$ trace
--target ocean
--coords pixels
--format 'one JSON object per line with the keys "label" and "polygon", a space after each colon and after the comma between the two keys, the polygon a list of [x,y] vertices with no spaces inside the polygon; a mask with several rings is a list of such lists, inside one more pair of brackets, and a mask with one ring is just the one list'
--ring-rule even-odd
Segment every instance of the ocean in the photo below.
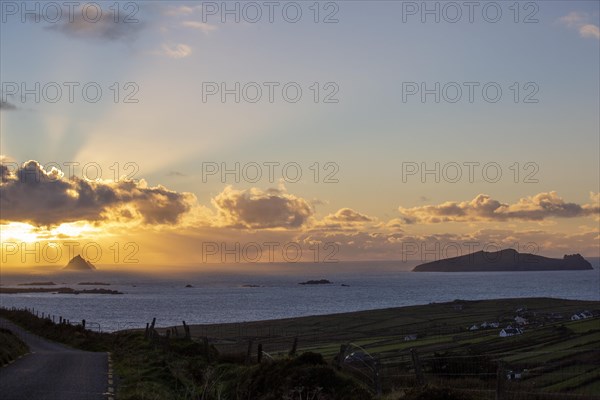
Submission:
{"label": "ocean", "polygon": [[[85,319],[90,327],[104,331],[143,327],[156,316],[158,326],[180,325],[184,319],[189,324],[203,324],[253,321],[394,307],[452,301],[456,299],[470,300],[499,298],[548,297],[600,301],[600,270],[576,271],[438,273],[418,273],[386,270],[340,271],[330,268],[326,270],[312,270],[307,273],[224,273],[214,272],[187,274],[174,274],[170,277],[135,274],[106,273],[99,270],[91,274],[27,275],[2,275],[2,287],[11,287],[18,284],[43,280],[54,281],[58,286],[85,289],[96,287],[121,291],[123,295],[29,293],[0,295],[0,305],[4,307],[32,307],[41,312],[77,321]],[[299,285],[303,280],[324,278],[333,281],[332,285]],[[82,281],[107,282],[111,286],[79,286]]]}

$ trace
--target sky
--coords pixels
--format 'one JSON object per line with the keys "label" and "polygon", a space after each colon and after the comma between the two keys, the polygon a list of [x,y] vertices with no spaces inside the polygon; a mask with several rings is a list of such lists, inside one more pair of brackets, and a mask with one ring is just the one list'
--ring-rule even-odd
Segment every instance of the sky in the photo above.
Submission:
{"label": "sky", "polygon": [[1,129],[0,237],[4,269],[50,264],[62,266],[77,253],[100,265],[144,269],[158,266],[301,261],[323,263],[362,260],[432,260],[479,250],[492,251],[507,247],[554,257],[577,252],[589,257],[600,257],[600,120],[600,5],[599,1],[472,2],[343,1],[335,2],[146,2],[2,2],[0,33]]}

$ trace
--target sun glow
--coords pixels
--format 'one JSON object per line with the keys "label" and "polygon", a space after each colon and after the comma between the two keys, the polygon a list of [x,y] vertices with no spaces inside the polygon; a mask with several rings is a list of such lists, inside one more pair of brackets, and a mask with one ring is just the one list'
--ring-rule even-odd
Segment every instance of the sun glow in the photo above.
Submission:
{"label": "sun glow", "polygon": [[50,230],[50,234],[53,238],[78,237],[86,237],[95,236],[100,233],[100,229],[97,227],[95,227],[86,222],[76,222],[72,223],[64,223],[55,228]]}
{"label": "sun glow", "polygon": [[0,242],[19,241],[19,242],[32,243],[38,240],[38,236],[36,232],[36,228],[29,224],[25,223],[13,222],[8,223],[0,225]]}
{"label": "sun glow", "polygon": [[60,240],[76,238],[84,238],[97,237],[100,233],[100,229],[91,225],[87,222],[83,222],[63,223],[55,227],[37,227],[27,223],[11,222],[7,224],[0,225],[0,242],[8,242],[15,241],[25,243],[31,243],[39,241]]}

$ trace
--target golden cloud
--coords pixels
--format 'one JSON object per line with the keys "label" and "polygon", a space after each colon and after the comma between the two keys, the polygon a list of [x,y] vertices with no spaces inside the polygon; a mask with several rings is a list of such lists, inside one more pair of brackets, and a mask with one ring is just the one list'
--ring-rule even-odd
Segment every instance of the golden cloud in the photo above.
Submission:
{"label": "golden cloud", "polygon": [[23,222],[39,226],[53,226],[68,222],[83,221],[97,222],[102,221],[125,221],[138,220],[145,224],[176,224],[182,215],[188,212],[197,200],[193,194],[174,192],[162,186],[149,187],[143,179],[138,182],[129,180],[117,181],[91,181],[76,177],[67,178],[59,169],[45,170],[37,161],[28,161],[15,171],[11,171],[6,165],[0,165],[0,207],[2,211],[1,222]]}
{"label": "golden cloud", "polygon": [[593,203],[580,205],[575,203],[565,202],[556,192],[550,191],[519,199],[516,203],[512,204],[503,203],[485,194],[480,194],[470,201],[457,202],[451,201],[436,205],[431,205],[408,208],[398,207],[403,219],[407,223],[427,223],[460,222],[521,220],[526,221],[541,221],[547,218],[567,218],[584,217],[600,213],[600,207],[597,200],[598,194],[591,193]]}

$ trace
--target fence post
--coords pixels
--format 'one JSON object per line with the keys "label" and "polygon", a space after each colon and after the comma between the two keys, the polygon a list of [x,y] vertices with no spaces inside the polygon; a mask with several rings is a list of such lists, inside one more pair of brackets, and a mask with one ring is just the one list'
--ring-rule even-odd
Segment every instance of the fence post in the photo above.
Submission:
{"label": "fence post", "polygon": [[423,386],[425,385],[425,381],[419,357],[417,351],[413,347],[410,351],[412,359],[412,361],[415,372],[416,379],[419,386]]}
{"label": "fence post", "polygon": [[290,358],[291,357],[295,356],[297,349],[298,339],[297,335],[294,339],[292,347],[289,353]]}
{"label": "fence post", "polygon": [[260,364],[262,360],[263,347],[262,343],[260,343],[258,344],[257,355],[257,363]]}
{"label": "fence post", "polygon": [[506,377],[505,374],[505,367],[503,362],[499,360],[497,370],[497,377],[496,394],[495,399],[498,400],[502,400],[506,399],[505,382]]}
{"label": "fence post", "polygon": [[340,369],[343,361],[343,358],[347,348],[347,345],[343,344],[341,346],[340,344],[340,349],[338,354],[336,358],[337,366]]}
{"label": "fence post", "polygon": [[382,395],[382,389],[380,371],[380,365],[378,361],[376,360],[374,364],[374,383],[376,395],[378,397]]}
{"label": "fence post", "polygon": [[182,320],[185,333],[185,339],[189,340],[191,337],[189,326],[188,326],[184,320],[183,322]]}
{"label": "fence post", "polygon": [[85,331],[86,325],[86,321],[84,318],[82,321],[82,327]]}
{"label": "fence post", "polygon": [[154,341],[156,335],[155,326],[156,321],[156,317],[154,317],[151,323],[149,330],[149,337]]}
{"label": "fence post", "polygon": [[248,342],[247,352],[246,355],[245,364],[250,364],[251,358],[251,354],[253,341],[251,338]]}
{"label": "fence post", "polygon": [[209,344],[208,337],[204,336],[203,341],[204,351],[206,356],[207,362],[211,363],[210,362],[210,349]]}
{"label": "fence post", "polygon": [[149,323],[146,323],[145,334],[145,339],[148,339],[149,333]]}

